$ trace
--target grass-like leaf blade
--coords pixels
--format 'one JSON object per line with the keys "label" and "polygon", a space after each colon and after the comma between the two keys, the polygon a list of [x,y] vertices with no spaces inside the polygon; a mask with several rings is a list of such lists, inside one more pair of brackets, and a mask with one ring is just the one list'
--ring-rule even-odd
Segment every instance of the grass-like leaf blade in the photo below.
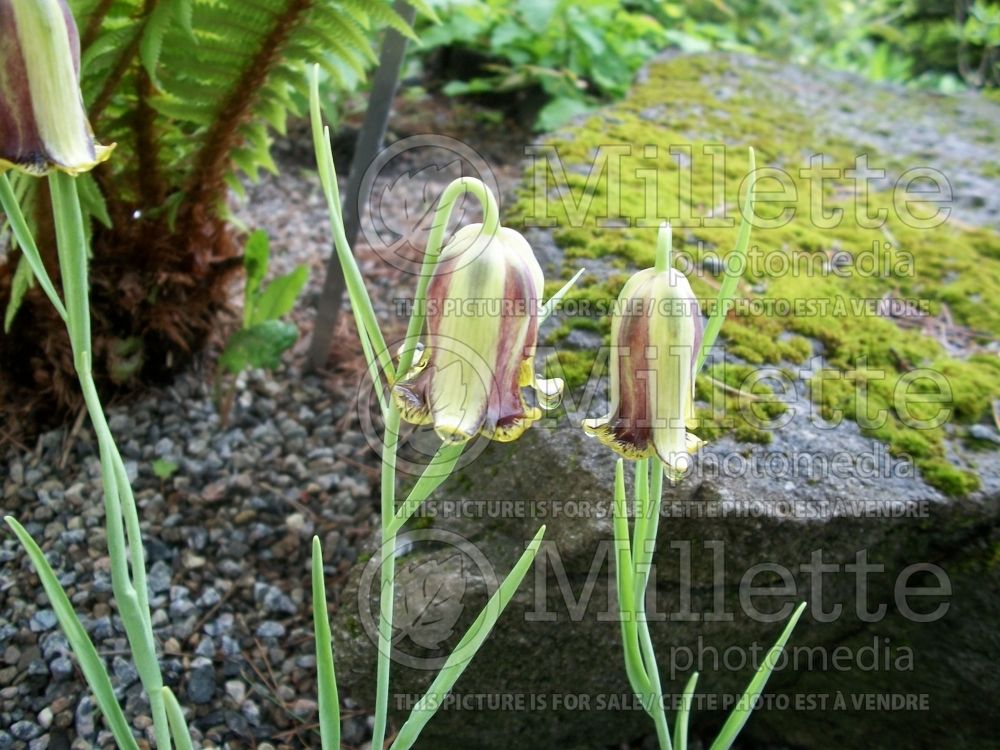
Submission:
{"label": "grass-like leaf blade", "polygon": [[465,444],[442,444],[422,473],[405,500],[398,509],[389,524],[391,533],[397,533],[425,500],[450,476],[464,449]]}
{"label": "grass-like leaf blade", "polygon": [[312,564],[311,568],[314,630],[316,645],[316,656],[321,744],[322,750],[339,750],[341,729],[340,720],[339,697],[336,682],[323,570],[321,545],[318,537],[314,537],[312,543]]}
{"label": "grass-like leaf blade", "polygon": [[172,738],[178,750],[193,750],[193,743],[179,702],[169,687],[164,686],[162,692]]}
{"label": "grass-like leaf blade", "polygon": [[421,731],[433,716],[486,639],[533,563],[546,529],[543,525],[511,571],[455,648],[423,697],[417,702],[392,745],[390,750],[408,750],[416,741]]}
{"label": "grass-like leaf blade", "polygon": [[8,515],[4,520],[15,534],[26,551],[41,581],[62,629],[74,652],[89,686],[93,693],[98,706],[105,717],[120,750],[138,750],[138,746],[132,734],[121,707],[115,697],[109,675],[93,643],[77,616],[66,594],[40,548],[16,519]]}
{"label": "grass-like leaf blade", "polygon": [[806,603],[802,602],[794,612],[777,642],[768,652],[750,683],[723,726],[717,738],[711,746],[709,750],[728,750],[750,717],[755,702],[762,692],[772,672],[777,659],[806,607]]}
{"label": "grass-like leaf blade", "polygon": [[681,704],[677,714],[674,732],[674,750],[686,750],[687,746],[688,726],[693,696],[699,675],[698,672],[694,672],[687,682],[682,693]]}

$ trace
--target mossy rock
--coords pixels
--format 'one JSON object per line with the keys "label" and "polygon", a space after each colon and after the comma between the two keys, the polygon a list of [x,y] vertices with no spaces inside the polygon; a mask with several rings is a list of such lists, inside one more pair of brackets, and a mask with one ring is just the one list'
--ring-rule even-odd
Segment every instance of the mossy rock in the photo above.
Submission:
{"label": "mossy rock", "polygon": [[[536,245],[546,245],[552,292],[581,266],[589,271],[567,299],[566,314],[549,323],[546,370],[577,388],[593,376],[597,346],[608,341],[608,309],[631,270],[652,265],[657,227],[663,219],[674,224],[676,266],[686,269],[706,311],[718,293],[718,276],[736,239],[749,145],[756,149],[759,180],[756,226],[740,290],[740,304],[729,315],[716,354],[738,364],[784,368],[788,376],[811,387],[813,407],[820,415],[842,414],[914,461],[930,483],[949,494],[964,494],[980,486],[974,462],[960,450],[971,424],[993,421],[992,405],[1000,396],[1000,233],[1000,183],[994,171],[1000,150],[993,138],[1000,112],[997,104],[976,96],[947,97],[864,83],[846,76],[806,71],[749,56],[670,56],[648,67],[627,101],[586,118],[535,148],[509,222],[525,230]],[[708,372],[700,376],[700,435],[711,440],[729,432],[765,443],[767,430],[744,420],[734,391],[722,390]],[[935,186],[952,197],[912,192]],[[866,169],[883,173],[868,179],[849,170]]]}
{"label": "mossy rock", "polygon": [[[716,268],[735,240],[736,226],[680,226],[676,163],[665,157],[671,144],[726,143],[725,190],[710,192],[711,167],[694,157],[689,207],[695,216],[725,204],[733,219],[748,146],[756,146],[758,164],[784,168],[800,191],[794,206],[801,216],[810,199],[797,169],[821,151],[842,168],[862,151],[892,179],[916,164],[930,164],[950,178],[957,189],[953,215],[942,225],[919,231],[890,215],[886,226],[868,230],[846,219],[829,230],[799,220],[753,233],[763,261],[779,252],[853,270],[873,241],[893,243],[885,275],[747,273],[740,294],[763,305],[761,315],[732,314],[698,384],[700,434],[710,441],[683,482],[665,489],[649,611],[661,615],[650,626],[667,694],[675,700],[693,668],[701,672],[691,734],[707,748],[725,717],[726,701],[743,691],[753,672],[739,657],[771,646],[781,629],[780,607],[805,599],[811,606],[790,640],[802,660],[777,670],[766,687],[775,702],[754,714],[741,735],[739,747],[994,748],[993,703],[969,698],[1000,692],[997,673],[1000,566],[1000,455],[991,440],[966,441],[969,425],[985,428],[1000,385],[995,339],[1000,326],[1000,202],[996,149],[986,138],[1000,121],[1000,105],[976,96],[942,97],[876,85],[842,74],[796,68],[742,56],[669,56],[650,65],[626,101],[588,117],[553,138],[569,180],[584,186],[597,147],[633,144],[633,156],[622,156],[619,187],[594,186],[595,204],[616,206],[617,215],[559,213],[560,200],[548,203],[546,228],[528,189],[543,161],[529,163],[520,201],[508,221],[525,229],[556,288],[581,264],[589,270],[571,313],[546,324],[553,343],[540,353],[552,375],[561,370],[576,385],[560,409],[514,443],[467,447],[468,464],[430,500],[435,523],[397,546],[397,652],[390,703],[396,725],[435,675],[434,660],[448,655],[541,524],[547,525],[545,552],[456,686],[457,702],[448,703],[428,724],[420,743],[436,749],[529,747],[596,750],[649,740],[653,725],[633,701],[623,668],[616,600],[610,505],[615,456],[579,429],[580,418],[602,414],[604,384],[593,378],[595,353],[608,336],[605,309],[633,268],[651,265],[659,219],[675,221],[675,257],[687,251],[695,268]],[[334,625],[339,680],[345,695],[369,705],[374,694],[375,658],[370,615],[378,609],[375,561],[352,570]],[[935,322],[854,310],[854,300],[881,300],[886,294],[926,300]],[[941,571],[951,590],[920,598],[916,618],[899,605],[906,586],[935,588]],[[783,300],[828,301],[825,314],[779,315],[767,309]],[[647,201],[637,183],[662,173],[651,226],[635,226]],[[751,612],[744,599],[750,586],[794,587]],[[933,401],[935,383],[914,378],[922,369],[942,373],[952,387],[947,402]],[[944,424],[916,430],[902,415],[930,418],[943,403],[951,412]],[[711,273],[692,274],[695,290],[709,301],[718,282]],[[862,557],[880,568],[861,585],[852,569]],[[869,208],[894,209],[891,193],[876,189]],[[829,206],[854,211],[840,191],[828,185]],[[816,554],[835,571],[815,577]],[[879,708],[895,695],[910,703]],[[660,158],[646,158],[648,144],[660,148]]]}

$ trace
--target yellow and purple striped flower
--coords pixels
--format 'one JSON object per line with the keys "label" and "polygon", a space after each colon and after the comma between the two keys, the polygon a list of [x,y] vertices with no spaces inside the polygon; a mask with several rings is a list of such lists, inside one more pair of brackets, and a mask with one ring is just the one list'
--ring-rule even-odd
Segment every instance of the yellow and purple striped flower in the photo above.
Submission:
{"label": "yellow and purple striped flower", "polygon": [[[431,424],[444,442],[463,443],[479,434],[503,442],[514,440],[542,416],[542,410],[557,406],[562,394],[562,380],[537,378],[533,366],[543,288],[543,273],[528,242],[514,230],[502,227],[494,236],[485,232],[479,223],[461,228],[443,249],[427,288],[426,344],[419,361],[391,390],[404,420],[417,424]],[[522,388],[534,388],[536,405],[527,404]]]}
{"label": "yellow and purple striped flower", "polygon": [[54,169],[76,174],[87,171],[108,158],[112,148],[96,143],[86,115],[79,85],[80,44],[77,29],[66,0],[0,0],[0,171],[15,169],[34,175],[42,175]]}
{"label": "yellow and purple striped flower", "polygon": [[690,456],[702,442],[687,430],[693,419],[693,401],[695,366],[702,335],[702,323],[698,303],[685,276],[676,270],[669,268],[663,271],[648,268],[633,275],[622,289],[612,317],[610,372],[610,411],[604,418],[584,420],[584,430],[627,459],[639,459],[657,456],[662,460],[667,476],[676,481],[690,465]]}

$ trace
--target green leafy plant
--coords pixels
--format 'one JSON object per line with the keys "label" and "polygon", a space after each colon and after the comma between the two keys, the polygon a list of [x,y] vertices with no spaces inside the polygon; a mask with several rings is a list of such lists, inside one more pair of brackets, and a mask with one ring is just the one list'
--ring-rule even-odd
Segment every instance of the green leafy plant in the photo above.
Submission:
{"label": "green leafy plant", "polygon": [[[81,88],[91,123],[105,143],[117,142],[116,158],[77,182],[93,246],[91,276],[95,345],[93,369],[100,381],[111,368],[113,342],[133,340],[136,368],[124,374],[145,379],[169,377],[199,350],[215,326],[217,315],[227,304],[229,279],[239,267],[238,249],[228,217],[227,194],[261,172],[277,169],[270,155],[271,131],[284,132],[287,117],[302,112],[305,63],[320,62],[329,80],[355,87],[376,59],[372,48],[378,28],[388,25],[413,34],[385,0],[72,0],[68,2],[77,22],[82,53]],[[55,336],[51,310],[31,284],[37,274],[25,262],[19,249],[10,249],[0,267],[0,289],[11,289],[0,302],[5,309],[8,333],[0,337],[0,359],[6,380],[5,397],[16,398],[20,386],[26,398],[68,406],[78,397]],[[48,216],[48,192],[44,185],[17,179],[15,186],[49,274],[55,275],[55,242]],[[31,361],[48,362],[54,371],[48,399],[37,391]]]}
{"label": "green leafy plant", "polygon": [[[258,230],[250,235],[245,247],[243,262],[246,275],[242,326],[230,336],[219,358],[219,373],[216,383],[216,392],[220,394],[222,381],[225,375],[234,376],[249,368],[277,369],[281,362],[281,355],[295,344],[300,334],[295,324],[281,319],[292,310],[298,297],[308,280],[308,268],[302,264],[287,274],[275,278],[264,288],[263,283],[270,264],[269,240],[265,232]],[[224,418],[229,412],[235,387],[235,379],[225,395],[219,402]]]}
{"label": "green leafy plant", "polygon": [[177,463],[166,459],[160,458],[152,461],[152,469],[155,476],[162,481],[168,480],[175,474],[179,467]]}
{"label": "green leafy plant", "polygon": [[590,109],[606,98],[624,95],[640,65],[666,45],[665,29],[653,16],[625,7],[613,0],[555,0],[542,2],[536,0],[469,2],[462,0],[444,0],[433,5],[442,22],[420,30],[420,54],[426,55],[430,50],[459,48],[475,54],[485,54],[479,69],[471,78],[450,81],[443,90],[450,95],[489,94],[538,89],[546,100],[538,113],[535,128],[547,131]]}
{"label": "green leafy plant", "polygon": [[[427,308],[428,288],[443,253],[443,241],[456,201],[468,192],[482,204],[484,219],[477,232],[487,242],[500,247],[510,231],[500,227],[496,198],[481,181],[466,176],[451,182],[439,198],[416,286],[413,311],[395,363],[378,322],[359,268],[347,242],[328,128],[324,128],[320,114],[318,70],[312,70],[310,96],[313,143],[333,231],[334,247],[343,272],[348,296],[383,421],[381,487],[381,532],[375,716],[372,747],[383,747],[387,731],[394,608],[396,536],[424,502],[451,475],[471,435],[448,434],[405,499],[396,505],[397,459],[403,413],[397,398],[385,396],[384,387],[400,387],[412,369],[430,373],[436,366],[418,360],[418,341],[429,327]],[[423,697],[418,701],[391,744],[392,750],[409,750],[486,639],[534,561],[546,529],[543,525],[448,658]],[[318,608],[314,610],[318,660],[321,666],[321,693],[335,695],[332,661],[326,653],[330,633]],[[339,720],[339,708],[333,699],[320,700],[320,714],[324,748],[334,747],[335,727]],[[319,549],[314,542],[313,575],[314,608],[323,595],[318,559]],[[523,259],[520,246],[511,252],[513,257]],[[470,340],[477,334],[474,324],[468,330]],[[509,356],[511,352],[493,351],[497,357]],[[539,277],[537,293],[544,285]],[[439,435],[444,431],[434,424]]]}

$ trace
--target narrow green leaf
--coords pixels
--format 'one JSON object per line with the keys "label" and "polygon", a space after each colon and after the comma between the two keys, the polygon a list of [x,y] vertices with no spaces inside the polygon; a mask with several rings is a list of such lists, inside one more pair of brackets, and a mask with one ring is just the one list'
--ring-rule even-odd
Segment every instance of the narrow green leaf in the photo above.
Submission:
{"label": "narrow green leaf", "polygon": [[578,281],[586,270],[581,267],[574,276],[545,303],[539,316],[538,324],[541,325],[553,312],[555,308]]}
{"label": "narrow green leaf", "polygon": [[[729,305],[735,294],[740,278],[739,274],[727,272],[716,300],[716,305],[706,326],[697,359],[696,371],[700,370],[707,355],[719,334],[727,313]],[[741,223],[737,238],[737,242],[732,254],[725,259],[728,268],[731,258],[744,258],[748,249],[752,226],[751,222],[756,175],[755,156],[753,148],[749,149],[749,171],[750,179],[743,206]],[[745,267],[743,262],[734,262],[733,267],[738,268]]]}
{"label": "narrow green leaf", "polygon": [[161,689],[168,719],[171,735],[178,750],[193,750],[193,744],[182,709],[177,699],[169,687],[165,686]]}
{"label": "narrow green leaf", "polygon": [[25,295],[34,285],[34,276],[26,255],[21,255],[11,283],[11,289],[4,319],[4,333],[9,333],[14,319],[23,301]]}
{"label": "narrow green leaf", "polygon": [[132,734],[123,712],[115,697],[113,688],[104,664],[73,608],[58,579],[41,550],[24,528],[12,516],[6,516],[5,521],[18,538],[32,562],[63,631],[75,654],[86,679],[119,747],[123,750],[138,750],[138,746]]}
{"label": "narrow green leaf", "polygon": [[398,509],[389,525],[391,533],[397,533],[424,501],[450,476],[464,449],[466,444],[442,444],[422,473],[405,500]]}
{"label": "narrow green leaf", "polygon": [[687,750],[687,744],[688,726],[691,707],[693,699],[693,695],[699,675],[696,671],[691,676],[686,684],[682,694],[681,703],[676,719],[674,738],[674,750]]}
{"label": "narrow green leaf", "polygon": [[794,612],[777,642],[768,652],[740,700],[727,719],[718,736],[711,746],[709,750],[728,750],[752,714],[754,704],[761,694],[772,672],[781,651],[784,647],[806,606],[804,601]]}
{"label": "narrow green leaf", "polygon": [[26,222],[7,175],[0,173],[0,204],[10,223],[11,230],[35,277],[63,320],[67,320],[67,312],[46,271],[32,234]]}
{"label": "narrow green leaf", "polygon": [[486,639],[534,561],[546,529],[543,524],[510,573],[490,599],[486,606],[463,637],[442,668],[423,697],[416,704],[391,746],[391,750],[408,750],[417,740],[421,731],[434,715],[456,682]]}
{"label": "narrow green leaf", "polygon": [[84,212],[88,217],[96,220],[106,228],[112,228],[112,222],[105,199],[92,173],[82,173],[77,178],[77,184],[80,201]]}
{"label": "narrow green leaf", "polygon": [[258,297],[252,318],[253,324],[281,318],[292,310],[298,297],[308,280],[309,270],[305,265],[301,265],[291,272],[272,281]]}
{"label": "narrow green leaf", "polygon": [[316,653],[321,744],[323,750],[340,750],[340,719],[339,698],[336,682],[334,660],[324,580],[321,545],[318,537],[313,536],[312,545],[312,585],[314,630],[316,645]]}

